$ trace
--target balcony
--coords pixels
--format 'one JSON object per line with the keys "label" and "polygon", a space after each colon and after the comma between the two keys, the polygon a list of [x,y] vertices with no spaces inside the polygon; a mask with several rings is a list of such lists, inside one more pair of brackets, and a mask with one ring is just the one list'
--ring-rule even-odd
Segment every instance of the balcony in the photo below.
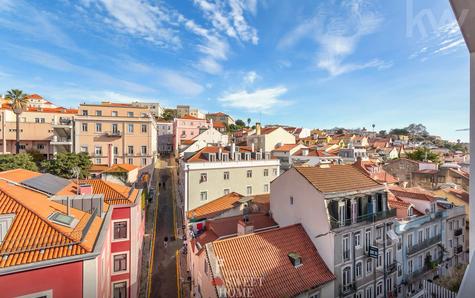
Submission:
{"label": "balcony", "polygon": [[461,228],[456,229],[454,231],[454,235],[455,237],[458,236],[462,235],[463,231],[463,229]]}
{"label": "balcony", "polygon": [[440,263],[442,262],[442,256],[440,256],[440,257],[434,260],[428,261],[426,261],[423,267],[416,270],[410,273],[408,273],[406,280],[409,284],[424,277],[425,274],[435,271]]}
{"label": "balcony", "polygon": [[442,238],[441,235],[442,234],[439,234],[435,236],[418,243],[412,246],[408,247],[408,252],[406,252],[410,255],[418,252],[440,242]]}
{"label": "balcony", "polygon": [[71,119],[60,119],[56,121],[53,121],[52,123],[52,127],[55,128],[72,128],[73,122]]}
{"label": "balcony", "polygon": [[457,245],[459,246],[454,247],[454,254],[459,254],[463,252],[463,246],[461,245]]}
{"label": "balcony", "polygon": [[354,293],[356,290],[356,284],[353,282],[345,285],[340,285],[340,294],[343,295],[348,295]]}
{"label": "balcony", "polygon": [[53,145],[71,145],[72,143],[72,139],[67,137],[65,137],[53,136],[53,137],[50,143]]}
{"label": "balcony", "polygon": [[[380,212],[362,215],[357,217],[356,219],[356,223],[367,222],[367,223],[371,223],[396,216],[396,209],[388,209],[390,210]],[[330,221],[332,229],[335,229],[343,227],[352,225],[353,223],[353,219],[347,219],[343,221],[340,221],[334,218],[331,218]]]}
{"label": "balcony", "polygon": [[122,135],[121,131],[110,131],[112,132],[107,132],[106,131],[105,136],[110,137],[121,137]]}
{"label": "balcony", "polygon": [[397,269],[397,263],[398,262],[394,261],[393,262],[387,265],[386,269],[386,273],[389,274],[390,274],[396,271]]}

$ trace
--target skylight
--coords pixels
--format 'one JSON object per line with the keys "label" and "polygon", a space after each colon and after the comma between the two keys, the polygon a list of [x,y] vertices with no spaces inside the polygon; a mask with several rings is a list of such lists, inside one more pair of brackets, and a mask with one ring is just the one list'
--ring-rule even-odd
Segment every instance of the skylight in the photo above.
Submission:
{"label": "skylight", "polygon": [[15,214],[1,214],[0,217],[0,244],[4,240],[13,221]]}
{"label": "skylight", "polygon": [[60,212],[55,212],[49,216],[49,219],[53,222],[57,224],[64,225],[64,226],[73,227],[77,222],[77,220],[73,217]]}

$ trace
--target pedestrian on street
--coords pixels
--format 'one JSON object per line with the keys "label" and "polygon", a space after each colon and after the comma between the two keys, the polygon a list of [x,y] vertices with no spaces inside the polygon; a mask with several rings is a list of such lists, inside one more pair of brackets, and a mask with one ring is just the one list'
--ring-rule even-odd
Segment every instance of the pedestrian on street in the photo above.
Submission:
{"label": "pedestrian on street", "polygon": [[168,241],[168,237],[166,237],[168,236],[164,237],[164,247],[167,248]]}

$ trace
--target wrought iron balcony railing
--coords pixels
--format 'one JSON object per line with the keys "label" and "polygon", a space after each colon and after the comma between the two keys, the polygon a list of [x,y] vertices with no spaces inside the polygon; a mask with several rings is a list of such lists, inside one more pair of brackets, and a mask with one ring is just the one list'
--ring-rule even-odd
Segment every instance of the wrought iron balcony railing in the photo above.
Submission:
{"label": "wrought iron balcony railing", "polygon": [[354,221],[353,218],[351,218],[343,220],[339,220],[331,217],[330,221],[332,229],[334,229],[352,225],[355,221],[356,223],[367,222],[372,223],[381,220],[389,218],[396,216],[396,209],[390,209],[388,210],[374,213],[370,213],[358,216]]}
{"label": "wrought iron balcony railing", "polygon": [[410,255],[422,250],[441,241],[442,239],[441,234],[437,234],[439,235],[434,236],[416,244],[408,247],[408,252],[406,252]]}

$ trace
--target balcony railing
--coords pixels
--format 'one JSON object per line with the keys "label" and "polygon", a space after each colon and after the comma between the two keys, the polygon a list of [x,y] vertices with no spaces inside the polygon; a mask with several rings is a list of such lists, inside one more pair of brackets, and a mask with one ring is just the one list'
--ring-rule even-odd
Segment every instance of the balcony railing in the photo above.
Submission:
{"label": "balcony railing", "polygon": [[416,244],[408,247],[408,254],[413,254],[419,251],[429,247],[441,241],[441,234],[437,234],[439,235],[434,236]]}
{"label": "balcony railing", "polygon": [[454,236],[458,236],[462,235],[463,231],[462,228],[457,228],[459,229],[455,229],[454,232]]}
{"label": "balcony railing", "polygon": [[106,132],[105,135],[109,137],[118,137],[122,136],[122,135],[121,131],[109,131],[111,132]]}
{"label": "balcony railing", "polygon": [[356,290],[356,284],[353,282],[345,285],[340,285],[340,291],[341,295],[348,295],[355,292]]}
{"label": "balcony railing", "polygon": [[461,245],[457,245],[459,246],[454,247],[454,254],[459,254],[463,252],[463,246]]}
{"label": "balcony railing", "polygon": [[424,274],[431,272],[437,269],[438,265],[442,262],[442,256],[440,256],[440,257],[434,260],[428,261],[425,262],[424,266],[412,272],[407,275],[406,281],[410,283],[416,280],[423,278]]}
{"label": "balcony railing", "polygon": [[390,274],[396,271],[397,269],[397,263],[398,262],[394,261],[393,262],[387,265],[386,270],[387,274]]}
{"label": "balcony railing", "polygon": [[[356,219],[356,223],[365,222],[373,223],[374,222],[388,218],[390,218],[396,216],[396,209],[390,209],[388,210],[375,213],[371,213],[359,216]],[[353,224],[353,219],[351,218],[341,221],[337,219],[333,218],[332,217],[330,221],[332,229],[341,228],[339,227],[349,226]]]}

